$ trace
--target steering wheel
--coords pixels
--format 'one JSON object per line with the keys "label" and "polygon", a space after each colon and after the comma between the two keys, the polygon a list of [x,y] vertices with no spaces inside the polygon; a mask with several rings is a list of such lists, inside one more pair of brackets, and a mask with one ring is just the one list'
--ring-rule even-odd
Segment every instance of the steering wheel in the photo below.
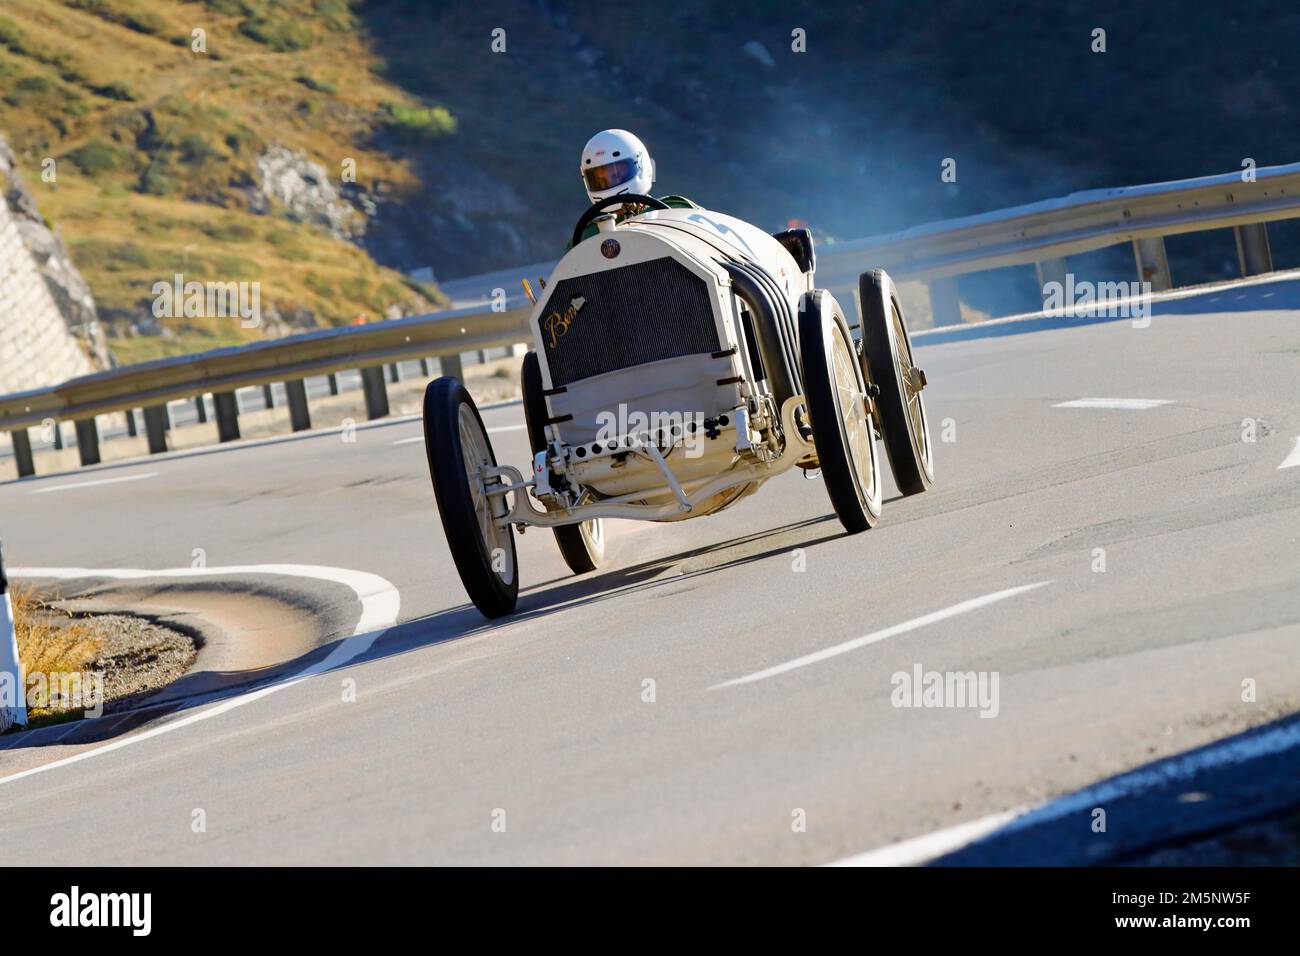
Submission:
{"label": "steering wheel", "polygon": [[591,206],[582,214],[575,227],[571,241],[571,247],[579,244],[582,240],[582,234],[591,223],[608,207],[618,205],[641,205],[660,210],[671,208],[668,204],[656,198],[647,195],[627,193],[611,196],[598,201]]}

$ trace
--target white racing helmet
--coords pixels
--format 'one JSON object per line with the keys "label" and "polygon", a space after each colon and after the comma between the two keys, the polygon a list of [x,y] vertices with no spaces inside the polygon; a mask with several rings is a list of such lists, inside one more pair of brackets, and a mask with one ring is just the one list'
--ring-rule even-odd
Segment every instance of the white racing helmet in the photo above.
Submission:
{"label": "white racing helmet", "polygon": [[589,140],[583,150],[580,165],[581,171],[589,198],[593,203],[611,196],[628,193],[648,195],[654,180],[654,163],[640,139],[629,132],[621,129],[609,129],[598,133]]}

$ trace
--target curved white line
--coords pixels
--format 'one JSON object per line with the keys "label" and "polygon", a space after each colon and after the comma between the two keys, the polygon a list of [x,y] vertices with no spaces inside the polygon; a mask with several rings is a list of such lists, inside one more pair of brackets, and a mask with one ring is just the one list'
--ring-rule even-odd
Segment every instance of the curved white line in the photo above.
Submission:
{"label": "curved white line", "polygon": [[327,566],[276,564],[154,570],[142,569],[10,568],[11,578],[44,578],[65,579],[88,578],[133,579],[217,577],[238,574],[270,574],[318,579],[345,585],[353,590],[362,605],[362,612],[351,636],[341,642],[322,660],[283,680],[224,701],[180,719],[56,761],[0,778],[1,785],[71,764],[132,745],[222,714],[277,692],[315,675],[343,665],[366,651],[396,622],[400,607],[400,593],[387,579],[371,573]]}

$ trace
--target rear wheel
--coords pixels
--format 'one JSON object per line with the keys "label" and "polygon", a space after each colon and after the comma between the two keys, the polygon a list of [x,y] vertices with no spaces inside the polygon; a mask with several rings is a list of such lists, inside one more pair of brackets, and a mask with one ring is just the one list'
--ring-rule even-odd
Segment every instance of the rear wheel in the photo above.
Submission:
{"label": "rear wheel", "polygon": [[471,396],[457,378],[444,376],[431,382],[426,389],[423,408],[426,452],[434,491],[445,533],[458,573],[473,603],[486,617],[493,618],[510,613],[516,607],[518,591],[517,560],[512,528],[496,523],[505,506],[504,498],[488,497],[484,469],[497,465],[488,436]]}
{"label": "rear wheel", "polygon": [[903,496],[924,492],[933,482],[932,449],[922,391],[926,384],[924,372],[915,366],[909,337],[894,283],[883,269],[861,274],[859,291],[863,317],[862,338],[864,375],[880,389],[875,400],[881,419],[884,440],[896,484]]}
{"label": "rear wheel", "polygon": [[[604,559],[605,544],[603,520],[598,518],[576,524],[553,527],[557,544],[566,563],[575,574],[587,573],[596,569]],[[533,456],[546,449],[545,424],[548,417],[539,362],[536,352],[529,351],[524,358],[521,371],[521,383],[526,423]]]}
{"label": "rear wheel", "polygon": [[881,468],[874,438],[874,426],[867,404],[865,383],[848,327],[838,304],[830,294],[820,290],[805,295],[799,315],[801,360],[805,393],[816,452],[829,495],[841,522],[851,534],[872,528],[881,515]]}

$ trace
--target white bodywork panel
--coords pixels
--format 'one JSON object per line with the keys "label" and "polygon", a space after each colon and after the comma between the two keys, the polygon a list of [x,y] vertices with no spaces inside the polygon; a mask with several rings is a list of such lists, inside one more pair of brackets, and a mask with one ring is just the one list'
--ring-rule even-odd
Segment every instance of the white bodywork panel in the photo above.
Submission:
{"label": "white bodywork panel", "polygon": [[[769,234],[738,219],[702,209],[652,210],[601,231],[571,249],[557,265],[530,318],[551,420],[547,437],[572,449],[582,448],[583,458],[570,457],[569,476],[602,495],[623,496],[642,490],[663,489],[664,479],[658,465],[642,455],[594,455],[589,452],[599,437],[610,437],[610,421],[647,420],[728,419],[716,438],[696,441],[689,457],[681,446],[671,449],[664,459],[678,482],[697,482],[726,473],[743,462],[736,445],[748,446],[748,434],[738,439],[735,429],[736,409],[743,409],[750,396],[747,365],[736,329],[738,313],[725,263],[745,260],[764,268],[789,299],[792,315],[809,282],[787,250]],[[550,302],[563,281],[653,261],[668,256],[706,284],[719,344],[717,353],[698,353],[636,365],[568,382],[561,390],[556,388],[546,356],[572,324],[584,321],[581,308],[574,312],[570,302]],[[609,258],[609,239],[617,240],[617,253]],[[737,497],[729,492],[718,507]]]}

